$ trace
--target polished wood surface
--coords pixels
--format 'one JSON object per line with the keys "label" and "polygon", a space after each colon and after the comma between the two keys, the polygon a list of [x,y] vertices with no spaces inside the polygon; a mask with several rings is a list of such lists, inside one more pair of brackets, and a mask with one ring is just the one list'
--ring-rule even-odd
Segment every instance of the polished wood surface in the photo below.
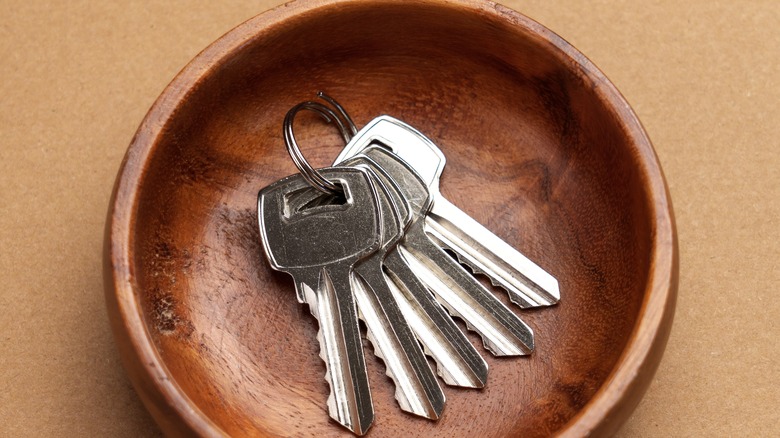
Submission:
{"label": "polished wood surface", "polygon": [[[295,171],[281,140],[281,122],[286,110],[321,89],[340,100],[360,125],[381,114],[391,114],[418,128],[440,146],[448,160],[440,186],[446,197],[559,279],[563,298],[555,308],[516,312],[535,330],[537,350],[529,358],[488,359],[490,373],[487,387],[480,391],[445,388],[449,403],[438,423],[407,416],[398,409],[383,364],[366,350],[376,415],[372,436],[484,436],[613,433],[636,406],[659,362],[671,324],[677,281],[677,250],[670,201],[652,148],[638,121],[613,86],[587,59],[548,30],[517,14],[486,2],[311,1],[288,4],[247,22],[206,49],[171,83],[150,111],[131,144],[117,182],[107,224],[105,278],[106,294],[114,332],[131,379],[156,420],[169,433],[252,435],[333,436],[348,433],[328,419],[325,404],[328,390],[316,340],[316,322],[295,299],[291,278],[269,269],[260,246],[256,214],[257,190]],[[315,166],[329,165],[343,145],[337,134],[317,120],[301,115],[295,131],[306,155]]]}

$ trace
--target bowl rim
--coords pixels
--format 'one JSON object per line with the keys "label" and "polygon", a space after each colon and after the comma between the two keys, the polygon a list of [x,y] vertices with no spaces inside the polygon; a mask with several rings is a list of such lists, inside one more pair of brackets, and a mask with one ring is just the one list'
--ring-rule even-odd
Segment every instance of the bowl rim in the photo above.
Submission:
{"label": "bowl rim", "polygon": [[[219,64],[250,42],[262,38],[295,17],[340,5],[351,4],[367,7],[378,4],[399,4],[394,0],[298,0],[276,7],[247,20],[212,43],[183,68],[155,101],[131,141],[115,182],[106,223],[104,253],[104,287],[112,328],[124,365],[139,396],[160,426],[205,436],[221,436],[226,434],[198,408],[169,376],[168,371],[155,346],[140,307],[131,254],[140,189],[148,168],[148,159],[153,155],[166,122],[196,85],[207,78]],[[538,43],[547,45],[560,61],[572,64],[594,83],[593,91],[609,110],[619,108],[622,127],[633,141],[636,162],[647,191],[652,235],[652,251],[645,294],[635,325],[621,355],[607,378],[594,395],[558,433],[563,436],[606,435],[616,432],[640,401],[657,368],[668,338],[674,313],[679,275],[679,253],[673,212],[667,185],[656,154],[644,129],[632,109],[617,89],[595,65],[565,40],[542,25],[515,11],[488,0],[422,0],[414,3],[454,9],[483,15],[539,38]]]}

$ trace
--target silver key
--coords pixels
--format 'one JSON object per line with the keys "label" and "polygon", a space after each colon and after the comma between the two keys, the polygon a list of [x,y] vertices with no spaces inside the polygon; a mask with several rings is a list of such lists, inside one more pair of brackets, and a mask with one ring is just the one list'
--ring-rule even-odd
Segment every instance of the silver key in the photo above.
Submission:
{"label": "silver key", "polygon": [[476,331],[482,336],[485,347],[496,355],[528,355],[533,349],[533,334],[531,329],[516,316],[461,266],[432,241],[424,231],[424,217],[430,207],[430,197],[427,187],[411,167],[390,151],[380,147],[372,146],[362,152],[374,161],[391,176],[412,208],[415,217],[407,229],[402,243],[399,247],[405,261],[450,312],[464,319],[469,327]]}
{"label": "silver key", "polygon": [[[446,312],[409,267],[396,246],[387,252],[383,264],[392,280],[385,278],[387,285],[392,292],[404,317],[409,324],[428,355],[434,358],[437,364],[437,372],[448,385],[481,388],[486,384],[488,365]],[[387,188],[402,220],[402,225],[404,230],[410,225],[415,216],[408,202],[402,195],[395,182],[382,167],[368,157],[359,155],[342,163],[344,165],[362,165],[373,169],[376,176]]]}
{"label": "silver key", "polygon": [[[382,220],[382,245],[379,250],[357,263],[354,268],[353,289],[358,309],[367,327],[368,338],[374,345],[376,354],[385,361],[387,375],[393,379],[396,387],[396,398],[402,410],[431,419],[439,419],[445,404],[445,396],[398,304],[384,277],[382,266],[386,254],[393,250],[403,235],[403,231],[408,222],[407,218],[409,211],[408,205],[396,205],[388,187],[370,168],[364,167],[370,172],[379,196],[379,207]],[[352,160],[348,165],[358,165],[357,160]]]}
{"label": "silver key", "polygon": [[438,244],[455,252],[461,262],[489,277],[494,285],[502,287],[508,292],[511,301],[523,308],[553,305],[560,300],[559,286],[556,279],[447,200],[439,193],[439,178],[446,162],[443,154],[429,139],[407,124],[388,116],[380,116],[372,121],[357,134],[337,158],[336,163],[360,152],[375,141],[385,144],[397,155],[410,164],[426,183],[433,199],[431,208],[425,220],[425,229]]}
{"label": "silver key", "polygon": [[355,303],[350,284],[350,272],[355,264],[376,251],[380,247],[381,227],[377,192],[367,172],[360,169],[332,168],[319,170],[329,181],[338,182],[344,190],[345,202],[333,204],[300,203],[300,199],[310,197],[314,190],[299,174],[282,179],[260,191],[258,202],[259,221],[263,245],[270,264],[274,269],[286,272],[293,277],[299,300],[307,302],[312,313],[319,322],[320,355],[326,364],[326,378],[331,388],[328,404],[330,416],[356,434],[363,435],[373,423],[374,414],[362,346]]}

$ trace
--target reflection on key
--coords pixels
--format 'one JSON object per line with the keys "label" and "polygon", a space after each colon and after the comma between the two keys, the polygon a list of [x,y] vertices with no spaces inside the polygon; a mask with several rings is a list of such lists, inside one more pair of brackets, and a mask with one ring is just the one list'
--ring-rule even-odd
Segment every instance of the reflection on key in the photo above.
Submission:
{"label": "reflection on key", "polygon": [[382,225],[382,244],[378,250],[355,265],[353,278],[353,290],[359,311],[367,327],[368,336],[375,348],[376,354],[384,360],[388,377],[392,378],[396,387],[396,398],[402,410],[431,419],[438,419],[441,415],[445,402],[445,396],[419,345],[383,275],[382,264],[387,253],[393,250],[402,237],[408,210],[404,204],[402,215],[390,194],[390,188],[383,183],[370,168],[366,167],[377,190],[379,211]]}
{"label": "reflection on key", "polygon": [[438,244],[455,252],[461,262],[489,277],[493,284],[501,287],[508,292],[511,301],[524,308],[554,305],[560,300],[559,286],[555,278],[444,198],[439,191],[439,179],[446,163],[445,157],[435,144],[417,130],[405,123],[389,116],[380,116],[369,123],[354,137],[337,158],[336,163],[362,152],[373,145],[380,144],[394,153],[411,166],[427,185],[430,193],[432,206],[426,219],[426,229]]}
{"label": "reflection on key", "polygon": [[264,250],[270,265],[275,269],[290,274],[293,278],[299,298],[306,302],[319,324],[318,338],[321,356],[326,366],[325,378],[332,389],[328,398],[328,410],[332,418],[358,435],[365,434],[373,422],[374,415],[354,297],[351,289],[350,275],[354,265],[380,248],[381,226],[377,205],[377,194],[367,172],[353,168],[321,169],[322,175],[342,185],[346,198],[344,205],[320,205],[316,203],[293,204],[307,197],[300,195],[301,190],[313,190],[300,174],[287,177],[261,190],[258,201],[258,216]]}
{"label": "reflection on key", "polygon": [[407,229],[401,244],[402,254],[416,276],[431,289],[443,305],[462,318],[482,336],[486,347],[495,355],[522,355],[530,353],[533,348],[533,334],[530,328],[526,325],[461,266],[450,257],[424,233],[424,218],[430,206],[430,198],[427,186],[408,165],[391,152],[382,148],[370,147],[363,153],[377,163],[396,183],[415,214],[414,219]]}

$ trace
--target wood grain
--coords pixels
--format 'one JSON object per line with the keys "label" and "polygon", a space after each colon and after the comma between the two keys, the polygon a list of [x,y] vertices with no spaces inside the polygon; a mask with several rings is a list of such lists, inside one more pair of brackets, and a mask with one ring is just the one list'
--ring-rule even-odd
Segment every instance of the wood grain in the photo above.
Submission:
{"label": "wood grain", "polygon": [[[546,436],[554,433],[607,435],[615,431],[638,403],[661,357],[672,321],[677,282],[677,249],[671,206],[656,156],[639,122],[614,87],[584,56],[542,26],[492,3],[461,0],[456,2],[330,1],[293,2],[248,21],[210,46],[179,74],[151,109],[130,146],[117,181],[107,224],[105,278],[107,303],[122,357],[142,400],[168,434],[232,435],[339,436],[348,432],[328,420],[325,404],[328,390],[316,340],[316,322],[295,299],[291,279],[268,268],[260,245],[256,214],[257,190],[295,170],[281,142],[281,121],[287,109],[322,89],[341,101],[360,125],[381,114],[391,114],[418,128],[440,146],[449,160],[440,184],[444,195],[559,279],[563,298],[556,308],[517,312],[535,331],[537,350],[529,358],[488,359],[490,374],[487,387],[480,391],[446,388],[448,403],[442,419],[435,424],[400,412],[382,362],[367,354],[376,413],[372,436]],[[295,132],[312,164],[328,166],[343,145],[336,133],[302,113]]]}

